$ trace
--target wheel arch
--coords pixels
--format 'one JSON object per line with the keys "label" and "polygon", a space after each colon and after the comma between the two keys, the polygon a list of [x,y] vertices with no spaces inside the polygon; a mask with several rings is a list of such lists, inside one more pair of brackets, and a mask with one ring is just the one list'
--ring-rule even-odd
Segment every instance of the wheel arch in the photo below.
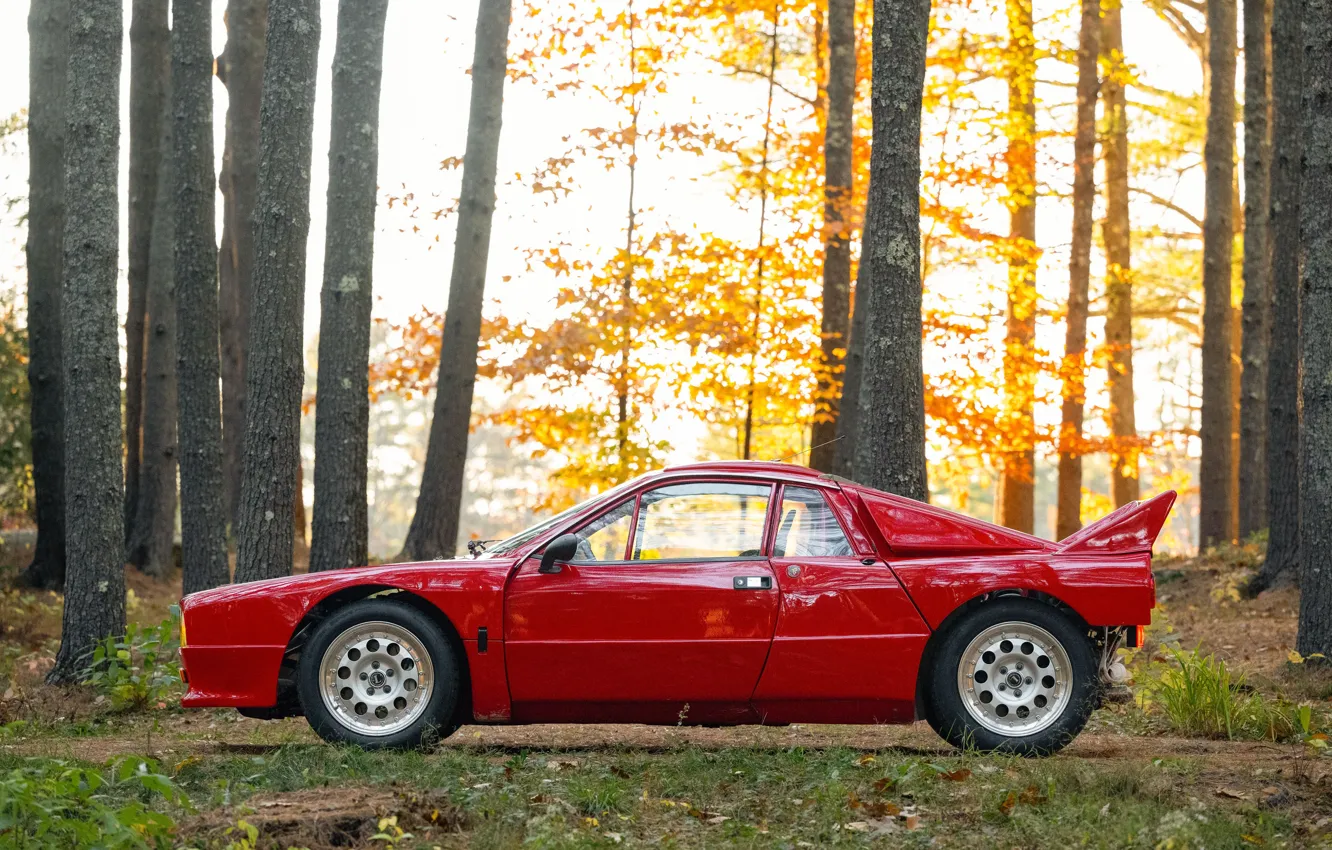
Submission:
{"label": "wheel arch", "polygon": [[918,720],[924,718],[928,708],[927,694],[932,675],[937,671],[937,655],[940,647],[947,636],[961,619],[975,609],[998,599],[1007,598],[1024,598],[1046,604],[1070,617],[1078,627],[1090,632],[1092,628],[1074,608],[1052,594],[1029,588],[1009,588],[985,592],[957,606],[930,635],[922,654],[915,689],[915,714]]}

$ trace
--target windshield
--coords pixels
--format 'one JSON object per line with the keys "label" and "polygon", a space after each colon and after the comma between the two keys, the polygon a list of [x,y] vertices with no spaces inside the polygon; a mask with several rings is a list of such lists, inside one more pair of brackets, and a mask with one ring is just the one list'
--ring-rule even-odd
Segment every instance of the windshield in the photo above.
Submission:
{"label": "windshield", "polygon": [[582,502],[511,537],[487,547],[478,557],[487,558],[512,553],[545,532],[592,506],[615,498],[630,487],[634,482],[626,482]]}

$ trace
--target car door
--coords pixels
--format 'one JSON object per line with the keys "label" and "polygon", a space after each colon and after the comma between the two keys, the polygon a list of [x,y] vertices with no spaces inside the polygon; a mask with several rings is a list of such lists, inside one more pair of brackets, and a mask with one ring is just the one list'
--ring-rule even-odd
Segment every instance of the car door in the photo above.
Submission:
{"label": "car door", "polygon": [[862,534],[854,545],[837,515],[852,516],[849,511],[834,511],[831,502],[842,498],[836,489],[784,485],[772,535],[771,563],[782,593],[778,625],[767,665],[754,697],[759,716],[770,722],[817,722],[823,718],[840,722],[884,722],[911,717],[916,675],[929,630],[888,565],[871,553]]}
{"label": "car door", "polygon": [[774,486],[738,480],[663,484],[619,503],[575,532],[583,538],[575,558],[555,574],[539,573],[539,554],[522,564],[507,590],[505,652],[515,719],[655,722],[740,720],[753,710],[748,703],[764,666],[777,618],[778,588],[763,549]]}

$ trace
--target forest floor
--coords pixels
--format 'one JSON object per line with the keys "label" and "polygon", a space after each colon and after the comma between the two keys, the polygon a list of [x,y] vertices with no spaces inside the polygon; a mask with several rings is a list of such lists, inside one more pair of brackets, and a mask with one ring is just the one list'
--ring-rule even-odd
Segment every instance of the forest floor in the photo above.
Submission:
{"label": "forest floor", "polygon": [[[125,762],[161,774],[184,796],[158,806],[169,819],[162,845],[203,848],[464,847],[740,846],[781,848],[839,846],[1024,847],[1332,847],[1332,758],[1305,735],[1242,741],[1182,736],[1157,705],[1112,705],[1097,712],[1087,731],[1062,752],[1046,760],[987,756],[951,750],[925,726],[794,726],[723,729],[628,726],[464,727],[430,752],[369,753],[321,744],[301,719],[256,722],[222,710],[184,712],[174,706],[175,690],[153,691],[131,711],[90,687],[53,688],[40,683],[59,641],[60,597],[6,589],[23,552],[0,554],[0,847],[65,845],[15,842],[5,830],[4,782],[78,766],[114,773]],[[1173,647],[1215,655],[1247,678],[1235,689],[1283,704],[1310,705],[1315,728],[1332,726],[1332,673],[1292,662],[1298,591],[1284,587],[1244,601],[1237,591],[1258,556],[1252,549],[1234,549],[1213,557],[1157,561],[1158,609],[1150,646],[1134,663],[1135,676],[1170,661]],[[152,626],[166,617],[180,587],[128,572],[131,622]],[[146,797],[141,787],[110,782],[98,794],[111,809]]]}

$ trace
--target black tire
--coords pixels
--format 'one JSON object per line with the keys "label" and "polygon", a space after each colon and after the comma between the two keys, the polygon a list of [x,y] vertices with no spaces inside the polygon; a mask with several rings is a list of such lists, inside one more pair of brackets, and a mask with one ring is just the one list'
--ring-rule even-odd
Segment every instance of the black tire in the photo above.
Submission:
{"label": "black tire", "polygon": [[[350,743],[365,749],[410,749],[428,745],[456,731],[455,714],[459,704],[461,678],[456,653],[449,639],[429,617],[410,605],[388,599],[367,599],[350,604],[336,611],[317,626],[302,651],[298,676],[298,693],[305,716],[313,729],[325,740],[334,743]],[[343,723],[326,706],[321,693],[321,664],[325,653],[336,638],[357,623],[383,621],[403,627],[419,639],[434,671],[434,686],[425,707],[411,724],[390,734],[364,734]]]}
{"label": "black tire", "polygon": [[[1099,701],[1099,679],[1096,649],[1085,627],[1072,616],[1049,604],[1025,597],[1003,597],[975,606],[946,626],[928,669],[922,669],[921,675],[927,678],[924,690],[924,717],[940,736],[958,748],[1032,756],[1049,755],[1064,747],[1082,730]],[[981,725],[964,703],[958,679],[962,656],[971,642],[989,628],[1007,622],[1031,624],[1045,630],[1061,644],[1070,661],[1072,681],[1068,700],[1053,722],[1032,734],[1017,737],[1003,734]]]}

